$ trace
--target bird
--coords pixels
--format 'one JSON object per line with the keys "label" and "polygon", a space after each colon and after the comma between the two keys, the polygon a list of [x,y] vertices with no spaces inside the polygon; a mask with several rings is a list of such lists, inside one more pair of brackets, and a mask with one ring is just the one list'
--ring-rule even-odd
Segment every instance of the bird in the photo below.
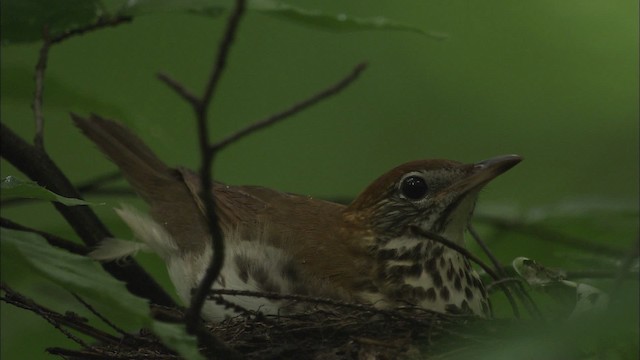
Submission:
{"label": "bird", "polygon": [[[464,234],[471,218],[480,190],[490,181],[522,161],[519,155],[504,155],[469,164],[443,159],[416,160],[402,164],[381,175],[347,205],[257,186],[236,186],[214,181],[210,192],[225,243],[224,266],[211,288],[309,296],[370,305],[383,309],[411,306],[440,313],[468,314],[483,317],[491,317],[491,307],[486,289],[467,257],[456,249],[424,234],[436,234],[459,246],[464,246]],[[200,177],[188,168],[168,166],[136,135],[121,123],[94,115],[87,117],[72,114],[73,122],[119,169],[136,192],[150,206],[147,213],[124,204],[115,210],[139,241],[104,239],[90,256],[101,261],[111,261],[132,256],[139,250],[151,250],[163,259],[178,296],[185,304],[189,303],[192,291],[199,283],[212,256],[212,246],[200,193]],[[298,302],[236,295],[225,295],[225,299],[243,308],[267,314],[291,313],[304,310]],[[202,310],[203,318],[214,321],[233,315],[227,305],[208,300]]]}

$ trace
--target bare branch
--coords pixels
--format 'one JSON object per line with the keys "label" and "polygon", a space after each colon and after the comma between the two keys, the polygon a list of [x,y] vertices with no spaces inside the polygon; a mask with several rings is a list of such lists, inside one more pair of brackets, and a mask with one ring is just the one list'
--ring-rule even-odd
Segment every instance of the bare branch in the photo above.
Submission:
{"label": "bare branch", "polygon": [[[44,151],[28,144],[4,124],[0,122],[0,155],[10,163],[40,185],[62,196],[74,198],[82,198],[66,176]],[[144,269],[134,261],[129,261],[126,265],[111,263],[101,264],[104,268],[116,278],[127,283],[127,288],[134,294],[145,298],[157,304],[168,306],[175,306],[175,302]],[[86,245],[94,246],[104,239],[113,236],[92,210],[87,206],[74,206],[68,207],[56,202],[51,203],[71,226]]]}
{"label": "bare branch", "polygon": [[0,227],[21,231],[29,232],[37,234],[43,237],[50,245],[67,250],[68,251],[80,255],[84,255],[88,253],[89,249],[84,246],[58,236],[41,231],[18,224],[8,219],[4,218],[0,218]]}
{"label": "bare branch", "polygon": [[35,70],[35,86],[34,97],[32,107],[34,112],[35,122],[35,127],[34,144],[37,148],[42,149],[44,148],[44,126],[43,103],[44,81],[44,77],[47,64],[49,51],[51,44],[48,27],[46,25],[43,30],[43,44],[40,50],[37,64]]}
{"label": "bare branch", "polygon": [[474,218],[478,221],[483,222],[495,227],[535,237],[541,240],[563,245],[586,251],[618,258],[623,257],[627,254],[627,250],[613,248],[606,245],[593,242],[583,239],[559,233],[534,224],[528,224],[521,222],[492,216],[476,215]]}
{"label": "bare branch", "polygon": [[[491,251],[484,241],[481,238],[479,234],[471,224],[469,224],[468,229],[473,238],[480,246],[492,263],[499,276],[504,279],[507,275],[504,268],[500,262]],[[531,315],[539,319],[542,319],[542,314],[533,300],[525,290],[520,282],[517,282],[514,287],[516,295],[525,306]]]}
{"label": "bare branch", "polygon": [[128,336],[129,334],[116,325],[96,310],[93,306],[88,303],[77,294],[72,292],[72,296],[78,301],[87,309],[111,328],[117,332],[124,336]]}
{"label": "bare branch", "polygon": [[234,8],[227,22],[226,29],[218,48],[216,60],[203,94],[200,105],[200,110],[203,114],[205,118],[210,104],[213,100],[216,89],[227,62],[229,50],[235,39],[235,35],[237,31],[240,20],[244,13],[246,0],[236,0]]}
{"label": "bare branch", "polygon": [[233,42],[238,25],[245,9],[245,0],[238,0],[228,20],[224,36],[220,44],[215,64],[204,92],[203,96],[198,104],[194,106],[197,124],[201,157],[201,167],[200,171],[201,185],[201,199],[204,205],[207,222],[211,236],[213,254],[206,271],[198,286],[185,315],[185,321],[187,329],[190,333],[194,333],[199,322],[201,310],[204,304],[208,291],[219,274],[223,266],[224,260],[224,241],[222,232],[215,209],[215,200],[210,191],[212,187],[212,169],[215,152],[210,150],[207,113],[216,87],[224,69],[229,50]]}
{"label": "bare branch", "polygon": [[338,93],[355,81],[366,67],[366,63],[359,63],[349,74],[339,81],[329,87],[281,112],[268,117],[253,123],[243,129],[223,139],[212,145],[212,151],[218,151],[248,135],[274,124],[304,110],[309,107],[329,97]]}
{"label": "bare branch", "polygon": [[62,314],[47,308],[26,297],[20,293],[16,292],[7,285],[3,283],[0,287],[5,293],[5,296],[0,299],[5,302],[21,308],[27,310],[31,311],[45,319],[53,326],[72,340],[84,347],[91,349],[89,345],[68,331],[63,326],[71,328],[102,342],[114,344],[120,344],[121,340],[114,336],[93,327],[85,323],[84,319],[72,313]]}
{"label": "bare branch", "polygon": [[64,41],[72,37],[77,36],[83,35],[89,32],[95,31],[103,28],[110,27],[114,27],[122,24],[131,22],[133,17],[125,16],[119,16],[114,18],[106,17],[102,17],[98,19],[95,23],[85,26],[67,31],[61,34],[51,38],[51,44],[56,44]]}
{"label": "bare branch", "polygon": [[157,78],[166,84],[186,101],[190,104],[196,109],[199,105],[199,99],[188,90],[187,90],[185,86],[172,78],[168,75],[163,73],[158,73]]}

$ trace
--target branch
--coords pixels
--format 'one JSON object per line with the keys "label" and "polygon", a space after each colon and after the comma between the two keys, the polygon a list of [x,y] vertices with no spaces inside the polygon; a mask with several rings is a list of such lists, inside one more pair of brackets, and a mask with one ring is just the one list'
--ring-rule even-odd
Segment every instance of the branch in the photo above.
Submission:
{"label": "branch", "polygon": [[92,348],[83,341],[72,334],[67,330],[62,327],[65,326],[74,329],[99,341],[112,344],[117,345],[122,343],[121,339],[103,331],[95,328],[87,324],[84,319],[72,313],[62,314],[47,308],[26,297],[20,293],[16,292],[3,282],[0,286],[1,290],[5,292],[5,296],[0,299],[7,303],[23,309],[28,310],[40,316],[49,322],[53,326],[72,340],[86,348]]}
{"label": "branch", "polygon": [[201,199],[204,205],[208,225],[212,241],[212,257],[205,273],[199,284],[195,293],[191,298],[191,303],[185,315],[186,329],[193,334],[200,317],[201,310],[204,304],[208,291],[218,276],[224,264],[224,242],[223,235],[215,209],[215,200],[210,191],[213,182],[211,172],[215,155],[215,152],[210,151],[207,114],[209,105],[225,66],[229,49],[233,42],[238,25],[245,9],[245,0],[237,0],[234,9],[227,22],[226,30],[220,45],[216,61],[202,98],[194,109],[196,111],[201,159],[200,177],[201,181]]}
{"label": "branch", "polygon": [[626,250],[617,249],[601,244],[575,237],[564,235],[537,225],[524,223],[516,221],[490,216],[476,215],[474,218],[479,221],[483,222],[495,227],[535,237],[541,240],[564,245],[575,248],[618,258],[623,257],[627,254]]}
{"label": "branch", "polygon": [[[0,123],[0,155],[10,163],[40,185],[60,195],[73,198],[82,198],[64,174],[42,149],[37,148],[27,143],[2,123]],[[134,294],[148,299],[154,303],[167,306],[175,306],[175,302],[157,283],[152,277],[133,260],[124,264],[106,263],[101,266],[116,278],[127,283],[127,288]],[[71,226],[84,243],[90,246],[94,246],[104,239],[113,236],[90,208],[86,206],[74,206],[68,207],[56,202],[51,203]]]}
{"label": "branch", "polygon": [[8,219],[4,218],[0,218],[0,227],[21,231],[34,233],[39,235],[43,237],[50,245],[63,249],[75,254],[81,255],[85,255],[90,251],[87,247],[76,243],[66,239],[64,239],[55,235],[31,228],[18,224]]}
{"label": "branch", "polygon": [[44,148],[44,126],[43,103],[44,81],[44,76],[47,64],[49,51],[51,44],[51,40],[49,36],[49,31],[47,25],[43,30],[43,44],[40,50],[37,64],[35,70],[35,86],[34,97],[32,107],[34,112],[35,122],[35,127],[34,144],[37,148],[42,149]]}
{"label": "branch", "polygon": [[233,143],[248,135],[272,125],[308,108],[325,99],[340,92],[358,78],[362,71],[366,69],[366,63],[359,63],[349,74],[339,81],[329,87],[281,112],[268,117],[253,123],[237,132],[219,141],[211,146],[211,151],[219,151],[228,145]]}
{"label": "branch", "polygon": [[91,24],[78,28],[69,30],[61,34],[51,38],[51,45],[56,44],[64,41],[72,37],[84,35],[84,34],[108,27],[114,27],[125,23],[129,23],[132,21],[132,17],[126,16],[118,16],[113,18],[107,17],[102,17],[98,19],[95,23]]}
{"label": "branch", "polygon": [[[468,228],[471,235],[480,246],[492,263],[498,275],[503,279],[507,277],[507,275],[502,265],[479,235],[473,226],[469,223]],[[542,314],[533,300],[525,290],[521,283],[515,283],[515,292],[519,299],[525,306],[531,315],[539,319],[542,319]]]}

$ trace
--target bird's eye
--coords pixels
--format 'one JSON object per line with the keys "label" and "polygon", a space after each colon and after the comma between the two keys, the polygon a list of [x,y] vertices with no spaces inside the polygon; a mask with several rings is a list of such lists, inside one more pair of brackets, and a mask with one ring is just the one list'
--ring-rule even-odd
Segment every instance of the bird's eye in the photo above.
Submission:
{"label": "bird's eye", "polygon": [[400,190],[402,195],[407,198],[411,200],[418,200],[423,198],[426,194],[428,190],[428,187],[424,178],[420,176],[416,175],[412,175],[403,179],[400,186]]}

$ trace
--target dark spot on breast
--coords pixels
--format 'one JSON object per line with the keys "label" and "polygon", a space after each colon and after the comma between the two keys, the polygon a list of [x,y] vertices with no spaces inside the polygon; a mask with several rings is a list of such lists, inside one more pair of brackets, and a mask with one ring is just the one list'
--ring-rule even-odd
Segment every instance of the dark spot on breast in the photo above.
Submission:
{"label": "dark spot on breast", "polygon": [[281,270],[281,273],[284,279],[295,283],[299,281],[300,279],[299,273],[297,268],[294,262],[292,261],[287,261],[284,265]]}
{"label": "dark spot on breast", "polygon": [[263,267],[258,268],[253,268],[249,275],[255,280],[257,284],[261,291],[277,293],[281,292],[280,286],[273,281],[268,275],[267,269]]}
{"label": "dark spot on breast", "polygon": [[421,244],[414,247],[408,251],[402,254],[401,259],[406,260],[412,260],[416,261],[421,260],[423,256],[421,250],[422,246]]}
{"label": "dark spot on breast", "polygon": [[473,280],[470,272],[465,272],[465,280],[467,285],[471,285],[473,284]]}
{"label": "dark spot on breast", "polygon": [[441,269],[445,269],[446,265],[446,261],[444,257],[440,257],[439,260],[439,266]]}
{"label": "dark spot on breast", "polygon": [[437,259],[435,258],[430,258],[430,259],[426,261],[424,265],[425,271],[431,274],[435,272],[437,272]]}
{"label": "dark spot on breast", "polygon": [[410,266],[402,265],[397,265],[387,268],[386,272],[387,278],[392,279],[401,279],[405,277],[419,277],[422,272],[422,268],[419,264],[415,264]]}
{"label": "dark spot on breast", "polygon": [[471,312],[470,306],[466,300],[463,300],[460,307],[463,313],[467,313]]}
{"label": "dark spot on breast", "polygon": [[236,267],[236,270],[240,279],[245,283],[249,282],[248,281],[249,273],[248,275],[249,269],[249,259],[245,256],[239,255],[235,255],[233,260]]}
{"label": "dark spot on breast", "polygon": [[461,278],[465,277],[464,276],[464,272],[462,268],[458,268],[458,276]]}
{"label": "dark spot on breast", "polygon": [[440,289],[440,297],[445,301],[449,301],[450,295],[450,293],[448,287],[445,286]]}
{"label": "dark spot on breast", "polygon": [[482,311],[485,315],[489,316],[490,314],[490,309],[488,303],[486,301],[482,301],[481,305],[482,307]]}
{"label": "dark spot on breast", "polygon": [[414,296],[419,300],[424,300],[426,297],[426,290],[422,287],[415,287],[414,290]]}
{"label": "dark spot on breast", "polygon": [[378,260],[388,260],[397,259],[398,254],[397,253],[396,249],[380,249],[382,250],[378,250],[377,255]]}
{"label": "dark spot on breast", "polygon": [[431,252],[430,256],[435,258],[439,258],[444,252],[444,246],[436,246]]}
{"label": "dark spot on breast", "polygon": [[436,273],[432,273],[431,275],[433,282],[433,283],[437,288],[441,288],[443,284],[443,281],[441,276],[439,272],[434,272]]}
{"label": "dark spot on breast", "polygon": [[454,284],[454,286],[457,291],[461,291],[462,290],[462,286],[460,277],[456,273]]}
{"label": "dark spot on breast", "polygon": [[588,295],[587,298],[591,304],[591,305],[595,305],[595,304],[599,297],[599,294],[597,293],[592,293]]}
{"label": "dark spot on breast", "polygon": [[468,300],[472,300],[474,296],[473,292],[472,291],[469,287],[465,287],[465,296]]}
{"label": "dark spot on breast", "polygon": [[451,267],[449,267],[446,275],[449,282],[453,280],[453,277],[455,272],[453,268]]}
{"label": "dark spot on breast", "polygon": [[464,266],[467,271],[471,271],[471,266],[469,260],[465,258],[464,262]]}
{"label": "dark spot on breast", "polygon": [[431,301],[434,302],[436,299],[436,292],[434,288],[432,287],[433,288],[429,288],[426,292],[426,298]]}

